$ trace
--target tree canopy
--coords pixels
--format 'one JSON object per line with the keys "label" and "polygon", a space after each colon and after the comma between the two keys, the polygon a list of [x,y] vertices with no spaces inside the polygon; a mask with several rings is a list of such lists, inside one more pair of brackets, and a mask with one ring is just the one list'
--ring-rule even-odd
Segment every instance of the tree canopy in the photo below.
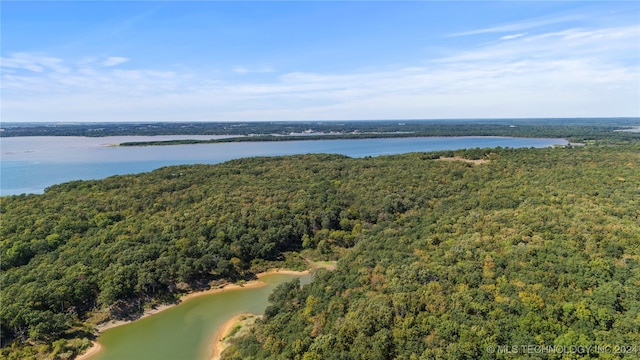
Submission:
{"label": "tree canopy", "polygon": [[640,154],[637,148],[610,148],[518,150],[496,150],[487,155],[491,163],[474,166],[460,162],[447,164],[425,161],[417,154],[396,157],[392,163],[378,158],[373,166],[352,176],[360,179],[348,187],[360,186],[356,209],[371,209],[377,213],[360,217],[369,225],[360,234],[354,248],[339,260],[337,270],[319,273],[311,284],[301,287],[291,283],[275,291],[265,315],[251,333],[238,339],[224,354],[224,359],[455,359],[538,358],[536,353],[507,354],[486,352],[487,347],[536,346],[598,346],[612,350],[622,343],[632,347],[633,353],[544,354],[542,358],[637,358],[640,344],[640,224]]}
{"label": "tree canopy", "polygon": [[[300,257],[340,259],[336,271],[320,271],[311,285],[286,284],[274,292],[263,320],[223,354],[228,359],[261,358],[306,359],[342,358],[457,359],[494,358],[483,351],[487,345],[640,344],[640,145],[630,144],[622,146],[532,149],[478,149],[354,159],[337,155],[306,155],[241,159],[222,164],[166,167],[146,174],[117,176],[95,181],[76,181],[53,186],[43,194],[0,197],[1,296],[2,356],[8,358],[69,357],[88,343],[71,340],[91,337],[94,313],[105,308],[111,318],[128,318],[149,303],[168,301],[185,289],[202,288],[213,282],[237,280],[274,265],[301,266]],[[488,160],[482,164],[437,159],[454,157]]]}

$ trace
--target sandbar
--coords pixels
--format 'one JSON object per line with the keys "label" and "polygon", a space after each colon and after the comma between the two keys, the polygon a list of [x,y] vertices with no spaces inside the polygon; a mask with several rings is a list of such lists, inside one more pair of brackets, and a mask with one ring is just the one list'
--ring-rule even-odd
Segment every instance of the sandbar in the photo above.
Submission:
{"label": "sandbar", "polygon": [[242,313],[232,318],[227,321],[216,331],[213,342],[212,350],[212,354],[209,360],[219,360],[222,352],[230,345],[224,340],[234,327],[235,325],[249,316],[254,316],[254,314],[248,313]]}
{"label": "sandbar", "polygon": [[93,356],[97,354],[102,350],[102,346],[97,342],[96,341],[92,341],[92,345],[83,353],[79,355],[74,359],[77,360],[86,360]]}

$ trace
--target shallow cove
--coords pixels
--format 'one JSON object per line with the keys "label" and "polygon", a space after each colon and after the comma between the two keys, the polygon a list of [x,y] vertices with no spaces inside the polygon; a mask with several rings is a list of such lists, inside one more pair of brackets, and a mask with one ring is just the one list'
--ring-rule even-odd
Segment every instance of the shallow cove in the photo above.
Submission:
{"label": "shallow cove", "polygon": [[212,343],[216,330],[234,316],[245,312],[262,314],[268,305],[268,295],[280,284],[299,277],[302,284],[310,283],[312,275],[271,274],[260,278],[266,285],[261,287],[232,289],[227,291],[203,295],[191,298],[178,305],[156,314],[125,325],[106,330],[96,339],[102,347],[100,352],[90,358],[91,360],[160,359],[208,360],[212,351]]}

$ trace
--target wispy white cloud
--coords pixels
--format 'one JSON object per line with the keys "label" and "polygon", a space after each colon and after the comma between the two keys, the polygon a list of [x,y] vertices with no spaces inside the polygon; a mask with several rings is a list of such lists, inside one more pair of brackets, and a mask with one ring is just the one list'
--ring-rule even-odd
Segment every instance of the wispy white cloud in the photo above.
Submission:
{"label": "wispy white cloud", "polygon": [[[33,96],[40,94],[44,97],[62,97],[77,94],[93,94],[98,97],[108,94],[116,94],[120,96],[141,95],[145,94],[150,95],[160,92],[176,90],[176,85],[180,85],[179,76],[175,72],[146,69],[139,69],[125,70],[115,67],[130,59],[122,57],[108,57],[102,61],[87,57],[79,61],[66,61],[62,59],[24,53],[18,53],[2,59],[2,82],[3,96],[9,101],[27,93]],[[5,71],[16,68],[29,70],[32,72],[9,72]],[[181,78],[186,78],[187,74],[183,74]]]}
{"label": "wispy white cloud", "polygon": [[527,35],[524,33],[517,33],[519,34],[506,35],[501,37],[500,39],[503,40],[511,40]]}
{"label": "wispy white cloud", "polygon": [[578,20],[584,19],[586,15],[572,14],[570,15],[566,15],[531,19],[505,24],[462,32],[451,34],[448,37],[457,37],[475,35],[490,33],[513,32],[531,29],[554,24],[563,24]]}
{"label": "wispy white cloud", "polygon": [[248,73],[249,71],[248,69],[242,66],[235,66],[232,71],[236,73],[243,74]]}
{"label": "wispy white cloud", "polygon": [[239,65],[236,66],[231,70],[235,73],[239,74],[260,73],[272,73],[276,71],[271,67],[267,66],[255,67],[247,67]]}
{"label": "wispy white cloud", "polygon": [[[31,54],[14,54],[2,61],[3,117],[5,121],[31,121],[51,119],[75,121],[140,120],[290,120],[418,118],[587,116],[640,116],[637,100],[640,96],[640,25],[592,29],[569,29],[532,35],[516,33],[504,40],[410,66],[345,73],[294,71],[263,77],[252,77],[261,68],[238,66],[232,69],[236,73],[247,75],[232,80],[193,69],[189,70],[122,69],[104,66],[104,60],[85,59],[84,63]],[[19,69],[23,71],[10,73],[4,69]]]}
{"label": "wispy white cloud", "polygon": [[110,67],[119,65],[129,61],[131,59],[124,57],[109,57],[100,63],[104,66],[109,67]]}
{"label": "wispy white cloud", "polygon": [[640,25],[632,25],[628,26],[613,27],[598,29],[566,29],[561,31],[549,32],[519,37],[513,41],[506,41],[490,44],[474,49],[466,51],[461,51],[453,55],[439,59],[438,62],[448,62],[501,61],[530,58],[547,59],[574,58],[593,58],[605,61],[617,62],[634,55],[638,58],[640,35]]}
{"label": "wispy white cloud", "polygon": [[65,73],[69,71],[69,69],[62,65],[63,61],[62,59],[46,56],[45,55],[28,53],[20,52],[22,53],[15,53],[10,57],[4,57],[0,58],[0,61],[2,68],[9,69],[20,69],[27,70],[38,73],[42,73],[46,70],[52,70],[58,72]]}

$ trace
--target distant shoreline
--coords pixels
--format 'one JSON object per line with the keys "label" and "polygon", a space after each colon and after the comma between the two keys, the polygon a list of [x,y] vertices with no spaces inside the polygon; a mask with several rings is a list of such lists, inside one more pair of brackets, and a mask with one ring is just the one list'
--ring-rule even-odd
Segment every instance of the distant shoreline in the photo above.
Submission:
{"label": "distant shoreline", "polygon": [[338,120],[246,121],[179,121],[141,122],[3,122],[0,128],[0,137],[33,136],[76,136],[99,137],[128,135],[139,136],[177,135],[184,136],[200,135],[247,136],[276,134],[280,136],[298,135],[309,136],[316,136],[320,134],[337,134],[410,132],[435,135],[446,135],[442,132],[449,132],[453,135],[485,135],[488,131],[498,135],[508,135],[517,136],[523,132],[543,132],[558,137],[566,136],[548,127],[573,128],[570,133],[575,134],[575,128],[597,126],[609,130],[623,130],[640,125],[640,117],[613,117],[570,117],[516,118],[502,117],[494,118],[422,119],[397,119],[375,120],[370,119]]}
{"label": "distant shoreline", "polygon": [[[197,297],[239,289],[249,289],[262,287],[268,285],[259,279],[263,277],[276,274],[291,275],[298,275],[300,276],[309,274],[311,270],[300,271],[296,271],[285,269],[273,269],[256,275],[257,279],[249,281],[243,284],[232,283],[226,284],[219,288],[190,292],[181,297],[177,303],[173,304],[163,304],[153,309],[145,310],[142,316],[134,320],[113,320],[97,325],[96,330],[98,335],[103,332],[110,329],[131,323],[161,312],[178,305],[186,301]],[[77,355],[74,360],[87,360],[96,355],[102,351],[102,346],[98,341],[94,340],[91,346],[83,353]]]}
{"label": "distant shoreline", "polygon": [[520,148],[525,147],[541,148],[556,145],[566,145],[569,141],[557,138],[527,138],[508,136],[465,136],[447,137],[439,136],[375,139],[312,140],[203,144],[198,145],[129,147],[105,145],[134,140],[113,138],[89,138],[53,136],[2,139],[2,150],[3,178],[0,195],[41,194],[48,188],[54,192],[58,185],[78,180],[100,180],[116,175],[147,173],[167,166],[202,164],[213,165],[235,160],[315,154],[331,154],[355,158],[405,154],[414,152],[429,153],[457,152],[462,155],[465,149],[486,149],[500,147]]}
{"label": "distant shoreline", "polygon": [[[205,140],[199,139],[181,139],[169,140],[145,141],[123,142],[112,146],[129,147],[160,146],[183,145],[214,144],[227,143],[256,142],[277,142],[300,141],[335,140],[353,140],[376,139],[418,138],[457,138],[480,137],[487,138],[491,137],[502,138],[544,138],[546,137],[515,135],[511,136],[506,135],[468,134],[433,135],[429,134],[410,132],[405,133],[392,132],[388,133],[364,133],[356,134],[352,133],[340,134],[335,134],[329,133],[325,134],[305,135],[267,135],[245,136],[229,137]],[[559,139],[569,142],[568,139],[561,137],[547,137],[550,139]]]}

